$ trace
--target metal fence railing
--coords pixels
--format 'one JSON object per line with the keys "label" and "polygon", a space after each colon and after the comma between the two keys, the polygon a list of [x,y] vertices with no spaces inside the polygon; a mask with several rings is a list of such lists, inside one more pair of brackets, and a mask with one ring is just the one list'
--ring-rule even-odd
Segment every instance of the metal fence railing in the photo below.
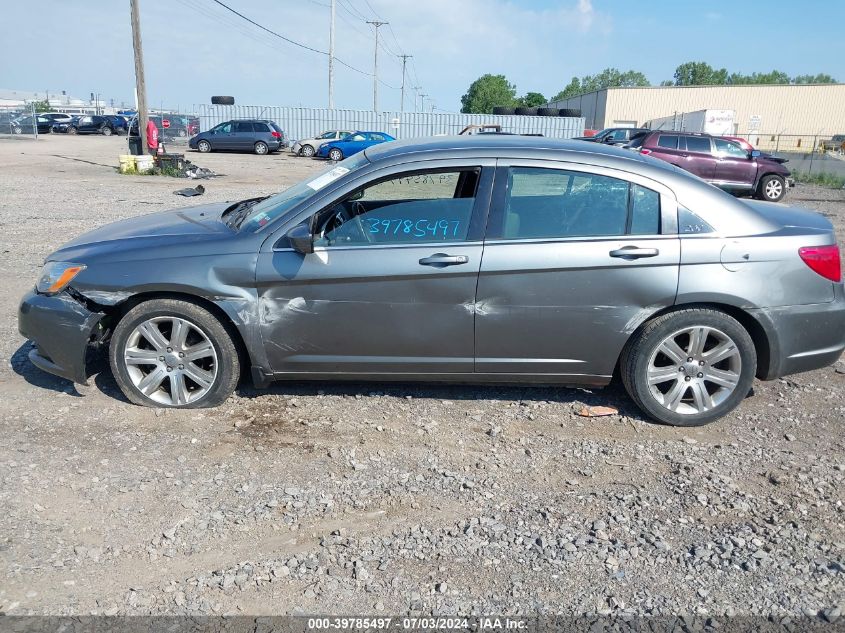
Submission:
{"label": "metal fence railing", "polygon": [[[33,103],[23,106],[0,106],[0,136],[37,139],[39,131],[39,120]],[[41,125],[42,133],[50,128]]]}
{"label": "metal fence railing", "polygon": [[534,116],[407,112],[401,113],[394,111],[381,112],[358,110],[239,105],[231,106],[199,104],[192,108],[200,120],[200,128],[203,132],[224,121],[245,118],[268,119],[276,122],[290,139],[312,138],[326,130],[341,129],[385,132],[399,138],[412,138],[439,135],[456,134],[469,125],[497,124],[502,126],[503,131],[524,134],[536,134],[556,138],[569,138],[583,134],[584,118]]}
{"label": "metal fence railing", "polygon": [[837,146],[831,142],[831,135],[815,134],[794,134],[750,132],[743,136],[753,145],[762,151],[773,152],[786,152],[805,153],[831,151],[841,154],[845,149],[841,145]]}

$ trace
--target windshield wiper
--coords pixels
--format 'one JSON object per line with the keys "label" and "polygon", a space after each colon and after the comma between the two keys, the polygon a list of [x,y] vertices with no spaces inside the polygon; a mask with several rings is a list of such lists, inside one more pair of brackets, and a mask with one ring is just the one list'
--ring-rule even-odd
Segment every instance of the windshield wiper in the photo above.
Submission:
{"label": "windshield wiper", "polygon": [[221,217],[225,218],[225,222],[229,227],[237,229],[248,215],[251,208],[256,204],[264,200],[270,196],[264,196],[249,199],[245,199],[230,206],[225,209]]}

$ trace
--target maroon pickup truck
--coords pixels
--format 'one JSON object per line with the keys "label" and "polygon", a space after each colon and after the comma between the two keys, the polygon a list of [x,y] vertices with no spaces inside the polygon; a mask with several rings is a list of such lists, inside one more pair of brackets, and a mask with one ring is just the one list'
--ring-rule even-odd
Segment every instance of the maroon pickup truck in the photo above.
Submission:
{"label": "maroon pickup truck", "polygon": [[747,151],[736,142],[704,134],[669,131],[651,131],[638,143],[640,152],[666,161],[684,169],[717,186],[733,193],[752,195],[763,200],[774,202],[780,201],[794,182],[790,172],[781,161],[764,155],[757,150]]}

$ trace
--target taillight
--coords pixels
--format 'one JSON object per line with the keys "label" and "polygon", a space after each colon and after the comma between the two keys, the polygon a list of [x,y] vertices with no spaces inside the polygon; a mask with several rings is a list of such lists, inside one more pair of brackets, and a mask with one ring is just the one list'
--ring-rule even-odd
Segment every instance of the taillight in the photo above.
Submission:
{"label": "taillight", "polygon": [[652,153],[652,150],[645,148],[641,148],[640,151],[640,153],[644,155],[648,155]]}
{"label": "taillight", "polygon": [[840,282],[842,278],[841,269],[840,252],[837,245],[827,245],[823,246],[803,247],[799,248],[799,255],[806,265],[821,276],[834,282]]}
{"label": "taillight", "polygon": [[272,137],[279,139],[281,139],[282,136],[280,132],[276,131],[272,131],[271,134]]}

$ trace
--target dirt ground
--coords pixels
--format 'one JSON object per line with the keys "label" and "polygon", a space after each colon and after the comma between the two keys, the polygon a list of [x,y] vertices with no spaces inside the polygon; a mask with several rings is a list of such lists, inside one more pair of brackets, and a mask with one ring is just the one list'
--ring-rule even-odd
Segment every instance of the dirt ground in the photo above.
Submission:
{"label": "dirt ground", "polygon": [[[702,429],[675,429],[646,422],[618,386],[604,390],[443,386],[280,383],[263,392],[246,387],[216,410],[168,411],[131,406],[121,395],[107,370],[86,387],[46,375],[28,364],[26,343],[17,332],[17,301],[32,287],[45,256],[72,236],[115,220],[193,203],[240,199],[283,189],[324,164],[283,155],[190,154],[193,161],[225,176],[205,182],[203,197],[184,200],[171,192],[193,183],[169,178],[117,175],[115,168],[124,138],[50,136],[38,140],[0,139],[0,358],[0,611],[9,614],[88,614],[487,613],[776,615],[836,620],[845,606],[845,530],[843,524],[845,364],[754,386],[753,394],[735,413]],[[790,192],[787,202],[821,211],[835,223],[840,241],[845,241],[845,192],[805,186]],[[617,406],[618,416],[579,418],[581,403]]]}

